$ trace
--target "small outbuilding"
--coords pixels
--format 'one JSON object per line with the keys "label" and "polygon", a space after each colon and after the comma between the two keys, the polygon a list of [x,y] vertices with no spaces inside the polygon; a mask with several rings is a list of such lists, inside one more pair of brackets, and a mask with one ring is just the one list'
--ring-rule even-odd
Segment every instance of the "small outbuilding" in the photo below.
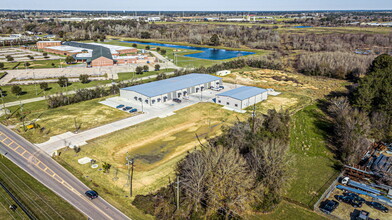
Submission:
{"label": "small outbuilding", "polygon": [[268,95],[268,91],[269,90],[260,88],[247,86],[242,86],[216,95],[216,103],[226,106],[233,109],[240,110],[241,110],[247,107],[255,104],[267,99]]}

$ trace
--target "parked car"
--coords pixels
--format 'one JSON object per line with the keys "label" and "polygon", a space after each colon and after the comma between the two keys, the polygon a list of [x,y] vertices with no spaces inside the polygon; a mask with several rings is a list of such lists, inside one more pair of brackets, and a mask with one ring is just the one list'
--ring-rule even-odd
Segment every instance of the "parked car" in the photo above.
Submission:
{"label": "parked car", "polygon": [[353,206],[354,208],[358,208],[362,207],[363,202],[358,200],[354,197],[350,196],[339,195],[338,197],[337,195],[337,200],[340,201],[342,201]]}
{"label": "parked car", "polygon": [[367,202],[367,205],[373,208],[381,211],[385,213],[388,213],[389,209],[380,203],[376,202]]}
{"label": "parked car", "polygon": [[320,210],[325,213],[328,214],[332,213],[339,205],[339,202],[332,200],[327,200],[323,202],[320,206]]}
{"label": "parked car", "polygon": [[85,195],[91,199],[91,200],[97,198],[98,198],[98,193],[96,191],[92,190],[89,190],[85,192]]}
{"label": "parked car", "polygon": [[134,108],[129,111],[130,113],[137,112],[137,109]]}
{"label": "parked car", "polygon": [[343,193],[344,196],[350,196],[356,198],[358,201],[365,202],[367,201],[358,195],[354,193],[352,193],[346,192],[348,193]]}
{"label": "parked car", "polygon": [[355,211],[357,211],[356,216],[354,216],[355,218],[353,219],[358,220],[370,220],[369,216],[370,214],[370,213],[364,210],[358,211],[358,210],[354,210],[354,215],[355,213]]}
{"label": "parked car", "polygon": [[219,88],[224,89],[226,87],[222,86],[219,86]]}
{"label": "parked car", "polygon": [[177,103],[181,103],[183,101],[179,100],[181,99],[175,98],[172,100]]}
{"label": "parked car", "polygon": [[127,111],[132,109],[132,107],[127,106],[122,109],[122,110]]}
{"label": "parked car", "polygon": [[123,108],[125,106],[121,104],[121,105],[116,106],[117,109]]}

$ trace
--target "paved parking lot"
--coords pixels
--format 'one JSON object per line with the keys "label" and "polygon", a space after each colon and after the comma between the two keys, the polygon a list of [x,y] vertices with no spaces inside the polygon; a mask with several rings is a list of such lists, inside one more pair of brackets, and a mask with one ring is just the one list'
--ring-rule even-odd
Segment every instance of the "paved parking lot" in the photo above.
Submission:
{"label": "paved parking lot", "polygon": [[137,109],[146,113],[156,115],[156,117],[164,117],[168,114],[173,114],[173,112],[182,108],[201,102],[215,102],[215,98],[216,94],[236,88],[235,84],[224,83],[225,88],[220,91],[215,91],[208,89],[203,91],[203,92],[191,94],[187,97],[180,97],[181,103],[177,103],[171,100],[164,103],[158,103],[153,105],[145,104],[145,103],[133,100],[129,100],[124,98],[118,97],[113,97],[106,100],[100,103],[116,108],[116,106],[121,105],[129,106]]}

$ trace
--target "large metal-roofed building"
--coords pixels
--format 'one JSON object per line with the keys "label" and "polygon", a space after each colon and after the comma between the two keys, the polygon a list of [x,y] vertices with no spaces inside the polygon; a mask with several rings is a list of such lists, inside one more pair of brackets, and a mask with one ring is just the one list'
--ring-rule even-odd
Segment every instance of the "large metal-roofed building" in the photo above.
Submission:
{"label": "large metal-roofed building", "polygon": [[230,108],[236,109],[240,110],[257,103],[267,99],[268,95],[268,91],[269,90],[260,88],[247,86],[242,86],[216,95],[216,103],[226,106]]}
{"label": "large metal-roofed building", "polygon": [[180,98],[194,93],[198,93],[212,86],[215,87],[222,85],[222,79],[218,77],[206,74],[192,73],[185,75],[171,78],[139,85],[129,87],[120,89],[120,96],[127,99],[140,102],[144,102],[146,104],[153,105],[159,103],[166,102],[175,98]]}

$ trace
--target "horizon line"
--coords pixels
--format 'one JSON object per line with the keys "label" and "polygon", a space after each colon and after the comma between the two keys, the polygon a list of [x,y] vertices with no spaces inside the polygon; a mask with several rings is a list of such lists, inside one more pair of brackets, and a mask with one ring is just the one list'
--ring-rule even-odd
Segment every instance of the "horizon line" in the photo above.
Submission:
{"label": "horizon line", "polygon": [[289,10],[119,10],[121,9],[116,10],[112,9],[113,10],[93,9],[0,9],[0,11],[85,11],[89,12],[93,11],[100,12],[155,12],[325,12],[332,11],[336,12],[343,11],[354,11],[352,12],[359,11],[391,11],[392,13],[392,8],[390,9],[319,9]]}

